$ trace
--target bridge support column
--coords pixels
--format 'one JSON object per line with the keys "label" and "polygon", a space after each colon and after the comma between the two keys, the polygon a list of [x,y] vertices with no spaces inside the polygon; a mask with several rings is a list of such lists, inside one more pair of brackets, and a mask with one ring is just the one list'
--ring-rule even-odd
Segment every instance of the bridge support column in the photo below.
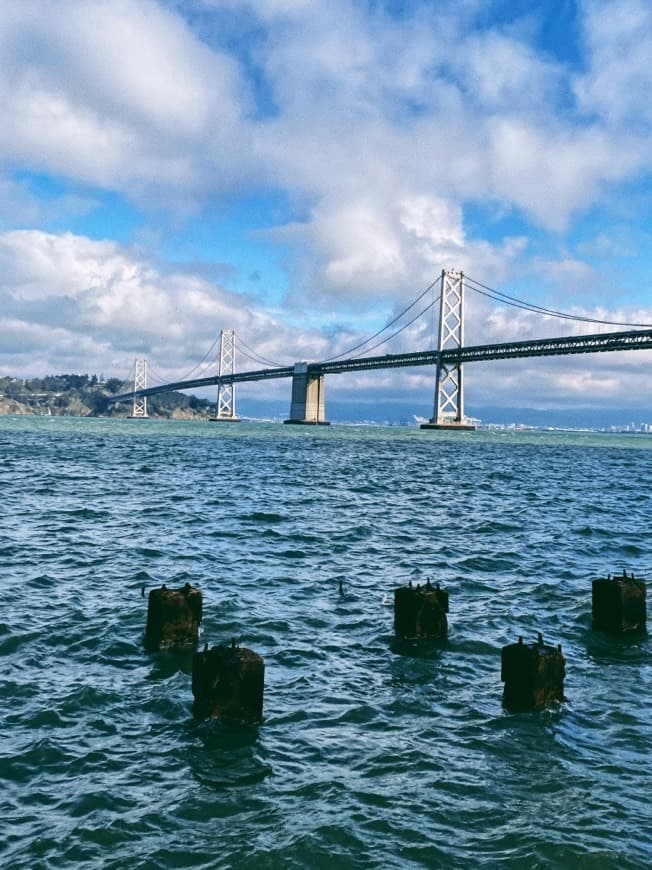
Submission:
{"label": "bridge support column", "polygon": [[[218,386],[216,406],[216,416],[208,418],[212,422],[240,422],[235,409],[235,383],[220,383]],[[220,353],[218,367],[218,376],[234,375],[235,365],[235,334],[234,330],[229,329],[220,331]]]}
{"label": "bridge support column", "polygon": [[439,354],[436,367],[436,382],[433,415],[428,423],[421,424],[421,429],[447,429],[472,430],[476,427],[465,420],[463,405],[463,375],[461,363],[444,365],[441,359],[441,351],[461,348],[463,344],[464,277],[462,272],[448,271],[443,270],[441,277],[440,302],[440,312],[437,350]]}
{"label": "bridge support column", "polygon": [[134,393],[132,414],[130,416],[131,419],[148,418],[147,405],[147,396],[135,396],[136,392],[140,390],[147,389],[147,360],[143,358],[137,358],[135,362]]}
{"label": "bridge support column", "polygon": [[300,362],[295,364],[292,380],[292,395],[290,417],[283,422],[287,424],[314,425],[331,425],[325,418],[324,383],[324,376],[320,374],[314,375],[309,372],[307,363]]}

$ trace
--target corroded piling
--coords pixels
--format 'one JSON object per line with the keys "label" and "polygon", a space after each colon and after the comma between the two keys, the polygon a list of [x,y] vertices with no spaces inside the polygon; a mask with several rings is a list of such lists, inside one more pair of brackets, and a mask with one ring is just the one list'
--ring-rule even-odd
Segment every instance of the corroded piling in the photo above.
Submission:
{"label": "corroded piling", "polygon": [[514,711],[536,709],[564,699],[563,688],[565,673],[565,661],[560,644],[556,647],[544,643],[540,633],[536,643],[524,644],[521,636],[518,642],[503,647],[501,658],[501,679],[504,683],[503,704],[506,709]]}
{"label": "corroded piling", "polygon": [[592,607],[593,625],[596,629],[614,633],[646,630],[646,584],[644,580],[635,579],[633,572],[630,577],[624,570],[622,576],[596,579],[592,581]]}
{"label": "corroded piling", "polygon": [[435,639],[447,637],[448,590],[440,588],[438,582],[434,587],[428,579],[425,585],[413,587],[411,582],[405,587],[399,587],[394,590],[394,624],[396,636],[402,639]]}
{"label": "corroded piling", "polygon": [[239,647],[233,640],[230,647],[219,645],[209,650],[207,644],[203,651],[194,653],[192,674],[193,714],[199,718],[210,717],[232,722],[255,723],[262,721],[265,663],[260,655],[248,649]]}
{"label": "corroded piling", "polygon": [[160,588],[151,590],[148,597],[148,606],[145,645],[148,650],[181,649],[195,647],[198,640],[199,628],[202,618],[203,599],[200,589],[187,583],[183,588],[175,590],[169,589],[164,585]]}

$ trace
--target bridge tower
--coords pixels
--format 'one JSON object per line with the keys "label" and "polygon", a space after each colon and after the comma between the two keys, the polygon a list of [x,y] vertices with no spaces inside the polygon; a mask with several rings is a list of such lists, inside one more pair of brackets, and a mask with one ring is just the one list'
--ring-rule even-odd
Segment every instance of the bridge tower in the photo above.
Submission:
{"label": "bridge tower", "polygon": [[442,270],[440,292],[440,311],[438,335],[435,391],[433,415],[428,423],[421,424],[421,429],[457,429],[474,430],[475,426],[465,421],[463,403],[463,372],[461,363],[443,365],[441,358],[441,351],[462,348],[464,335],[464,273],[451,270]]}
{"label": "bridge tower", "polygon": [[147,405],[147,396],[136,397],[136,391],[147,389],[147,360],[144,358],[136,358],[135,363],[134,389],[133,408],[131,418],[148,418]]}
{"label": "bridge tower", "polygon": [[[216,416],[210,418],[210,422],[240,422],[235,412],[235,383],[222,383],[218,384]],[[230,329],[220,331],[220,347],[218,363],[218,377],[233,375],[235,370],[235,331]]]}

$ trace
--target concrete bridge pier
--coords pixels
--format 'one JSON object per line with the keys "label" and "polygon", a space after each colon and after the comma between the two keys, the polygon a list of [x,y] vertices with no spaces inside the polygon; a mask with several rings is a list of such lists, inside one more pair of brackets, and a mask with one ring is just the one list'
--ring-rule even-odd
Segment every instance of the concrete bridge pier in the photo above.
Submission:
{"label": "concrete bridge pier", "polygon": [[292,393],[290,417],[283,422],[289,424],[312,425],[331,425],[325,418],[324,379],[322,374],[311,374],[308,369],[308,363],[304,362],[295,363],[292,379]]}

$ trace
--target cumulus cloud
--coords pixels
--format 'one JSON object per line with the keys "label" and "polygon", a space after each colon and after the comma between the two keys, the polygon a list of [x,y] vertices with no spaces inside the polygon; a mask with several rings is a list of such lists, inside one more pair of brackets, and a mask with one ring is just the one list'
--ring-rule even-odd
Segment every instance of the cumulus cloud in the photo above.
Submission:
{"label": "cumulus cloud", "polygon": [[574,86],[580,107],[585,112],[599,117],[612,127],[627,124],[637,130],[652,123],[652,108],[648,99],[652,82],[652,71],[649,60],[652,49],[652,10],[646,0],[586,0],[580,5],[584,13],[582,19],[587,61],[587,71],[575,79]]}
{"label": "cumulus cloud", "polygon": [[[49,0],[27,0],[18,4],[4,4],[0,10],[0,107],[5,121],[0,129],[0,154],[7,161],[113,190],[136,199],[154,195],[160,186],[190,199],[207,185],[220,189],[224,175],[230,185],[238,176],[233,138],[240,147],[244,139],[239,129],[247,110],[247,94],[236,61],[224,52],[208,49],[179,17],[152,0],[70,0],[55,13]],[[229,169],[222,175],[203,171],[214,162],[204,149],[209,140]]]}
{"label": "cumulus cloud", "polygon": [[293,347],[299,356],[309,345],[323,350],[325,340],[318,335],[297,335],[243,298],[201,278],[169,270],[163,271],[142,251],[112,242],[96,241],[69,233],[58,235],[35,231],[16,231],[0,234],[0,299],[4,315],[0,367],[7,373],[36,374],[35,366],[47,358],[49,372],[58,369],[63,358],[77,370],[105,370],[110,364],[126,372],[136,354],[150,355],[160,372],[176,378],[200,359],[222,329],[233,328],[261,353],[280,356],[286,364]]}
{"label": "cumulus cloud", "polygon": [[[277,112],[253,129],[256,158],[280,186],[312,199],[307,218],[280,237],[308,253],[313,269],[307,276],[304,255],[298,285],[308,283],[327,298],[346,295],[341,279],[352,280],[356,294],[394,292],[397,285],[412,286],[434,262],[441,263],[443,238],[455,242],[447,247],[461,260],[468,259],[463,216],[465,203],[488,203],[524,216],[535,226],[563,234],[573,218],[605,200],[615,184],[635,178],[648,161],[647,135],[615,137],[610,126],[571,103],[581,88],[563,64],[538,54],[519,31],[464,29],[464,18],[444,7],[443,15],[431,16],[418,4],[398,20],[379,12],[365,14],[358,4],[322,4],[267,4],[258,12],[267,29],[257,57]],[[419,200],[446,205],[431,211],[430,233],[417,241],[402,217],[406,202]],[[587,89],[597,78],[593,70],[583,80]]]}
{"label": "cumulus cloud", "polygon": [[[191,209],[219,194],[255,180],[311,203],[301,233],[283,235],[314,253],[315,279],[338,296],[342,281],[352,274],[359,287],[366,269],[368,286],[376,286],[382,260],[409,285],[420,267],[441,256],[439,240],[453,233],[459,243],[459,213],[465,202],[494,200],[521,211],[541,226],[563,231],[571,217],[596,202],[608,184],[630,177],[641,168],[643,144],[640,137],[617,141],[592,117],[582,123],[563,109],[569,74],[557,61],[539,55],[521,31],[473,28],[473,6],[414,4],[400,16],[348,0],[312,3],[235,0],[198,4],[216,15],[212,28],[194,28],[184,17],[184,5],[143,0],[69,0],[65,16],[49,16],[47,0],[27,0],[0,10],[0,102],[6,122],[0,135],[0,152],[7,159],[113,190],[142,203],[167,199],[170,208]],[[582,111],[600,106],[607,117],[645,82],[645,68],[630,48],[634,33],[649,31],[649,17],[638,0],[619,0],[624,15],[616,16],[613,3],[586,3],[584,31],[592,68],[573,85]],[[447,204],[437,212],[438,222],[416,247],[403,219],[404,203],[421,199]],[[238,36],[251,38],[254,47],[238,50]],[[604,21],[620,20],[616,34],[609,34]]]}

